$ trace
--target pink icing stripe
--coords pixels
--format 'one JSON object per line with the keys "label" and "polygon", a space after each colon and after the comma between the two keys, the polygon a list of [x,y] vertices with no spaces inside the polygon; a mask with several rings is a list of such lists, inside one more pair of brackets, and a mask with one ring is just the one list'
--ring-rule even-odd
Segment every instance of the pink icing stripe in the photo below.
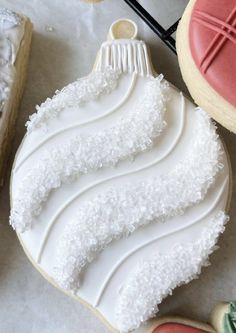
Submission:
{"label": "pink icing stripe", "polygon": [[[195,17],[204,18],[205,18],[212,22],[217,23],[221,26],[231,31],[228,32],[232,32],[236,34],[236,29],[227,22],[227,19],[225,23],[223,20],[216,18],[218,17],[212,16],[204,12],[198,11],[196,11]],[[234,12],[233,10],[232,15],[230,15],[230,18],[232,18],[232,16],[235,12],[236,8],[235,6]]]}
{"label": "pink icing stripe", "polygon": [[235,75],[236,71],[236,64],[235,60],[236,56],[236,0],[217,0],[213,1],[205,0],[196,0],[192,13],[189,26],[189,41],[191,53],[194,61],[199,70],[208,82],[221,96],[235,107],[236,107],[236,79]]}
{"label": "pink icing stripe", "polygon": [[[220,51],[221,49],[227,41],[229,39],[225,36],[222,36],[222,35],[220,32],[219,35],[221,37],[223,37],[215,48],[206,60],[205,63],[206,64],[202,67],[204,74],[210,66],[212,62],[213,62],[217,55]],[[234,27],[236,24],[236,20],[234,20],[233,25]]]}
{"label": "pink icing stripe", "polygon": [[219,33],[224,36],[235,44],[236,44],[236,38],[234,37],[229,33],[223,30],[220,27],[216,26],[213,24],[204,20],[205,19],[199,19],[201,18],[194,17],[193,20],[200,23],[204,26],[208,27],[210,29]]}
{"label": "pink icing stripe", "polygon": [[[212,55],[210,55],[210,58],[204,68],[203,71],[206,72],[207,68],[208,68],[223,45],[227,38],[224,37],[217,46],[217,43],[218,41],[222,36],[219,32],[213,39],[209,46],[208,47],[201,61],[200,66],[201,67],[202,67],[204,62],[208,56],[211,51],[213,50]],[[227,24],[230,23],[236,11],[236,6],[234,9],[227,18],[226,21]],[[198,13],[201,11],[196,10],[196,13]],[[216,44],[216,48],[214,50],[214,47]]]}

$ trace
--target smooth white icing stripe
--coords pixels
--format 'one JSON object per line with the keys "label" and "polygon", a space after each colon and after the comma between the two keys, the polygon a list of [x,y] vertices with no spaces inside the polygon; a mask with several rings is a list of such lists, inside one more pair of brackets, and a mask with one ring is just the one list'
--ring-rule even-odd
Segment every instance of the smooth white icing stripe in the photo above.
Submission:
{"label": "smooth white icing stripe", "polygon": [[174,247],[167,254],[157,253],[150,257],[140,262],[122,285],[120,289],[116,310],[117,325],[120,331],[127,332],[137,328],[144,322],[155,315],[158,310],[158,306],[165,297],[172,294],[173,289],[183,284],[187,283],[199,275],[202,267],[209,265],[208,258],[216,248],[216,244],[219,236],[225,229],[224,225],[229,219],[221,210],[203,230],[199,238],[196,242],[192,243],[181,244]]}
{"label": "smooth white icing stripe", "polygon": [[142,76],[152,76],[152,73],[150,61],[148,54],[146,45],[143,41],[133,40],[124,40],[120,39],[106,42],[102,44],[100,51],[100,56],[97,64],[95,70],[103,70],[105,67],[110,66],[114,69],[118,69],[122,72],[128,72],[130,73],[135,72]]}
{"label": "smooth white icing stripe", "polygon": [[128,71],[129,73],[133,72],[133,65],[132,52],[132,48],[131,44],[128,44],[127,52],[128,66]]}
{"label": "smooth white icing stripe", "polygon": [[122,68],[122,56],[121,49],[121,45],[117,45],[118,51],[118,68]]}
{"label": "smooth white icing stripe", "polygon": [[142,76],[144,76],[146,71],[145,64],[145,60],[143,56],[143,45],[140,45],[139,43],[138,47],[138,51],[139,67],[141,75]]}
{"label": "smooth white icing stripe", "polygon": [[122,49],[122,66],[123,72],[127,72],[128,68],[127,64],[128,62],[128,57],[126,55],[126,51],[124,45],[121,45]]}
{"label": "smooth white icing stripe", "polygon": [[95,62],[95,67],[94,69],[98,71],[101,71],[102,65],[101,59],[105,59],[105,50],[103,47],[100,51],[99,55],[100,61],[99,60],[96,64]]}
{"label": "smooth white icing stripe", "polygon": [[112,57],[113,64],[112,62],[112,67],[116,70],[118,69],[117,60],[118,62],[117,53],[117,47],[114,45],[111,46],[112,54],[114,54],[113,59]]}
{"label": "smooth white icing stripe", "polygon": [[162,221],[172,216],[181,214],[189,207],[198,203],[204,199],[209,188],[214,182],[217,174],[222,167],[221,160],[222,148],[214,127],[206,113],[200,110],[196,110],[197,123],[196,134],[190,143],[187,158],[180,162],[167,174],[156,177],[152,176],[135,184],[129,183],[119,187],[113,187],[95,196],[89,201],[85,201],[79,206],[77,216],[66,224],[59,247],[57,261],[57,269],[55,269],[55,278],[63,288],[75,291],[78,289],[80,273],[84,270],[86,265],[90,262],[113,240],[121,238],[133,232],[138,228],[154,221]]}
{"label": "smooth white icing stripe", "polygon": [[145,56],[144,59],[145,57],[145,62],[146,68],[148,75],[151,75],[152,71],[151,68],[151,64],[149,60],[149,57],[147,47],[145,43],[143,47],[143,48]]}
{"label": "smooth white icing stripe", "polygon": [[75,135],[59,146],[45,152],[40,161],[30,169],[22,180],[14,195],[10,219],[10,223],[16,231],[23,232],[30,228],[41,211],[45,202],[52,191],[61,186],[61,184],[72,180],[81,175],[98,170],[101,168],[114,166],[119,162],[128,158],[131,158],[149,149],[165,127],[164,115],[166,110],[166,104],[168,85],[161,74],[158,78],[150,78],[145,87],[144,96],[139,99],[135,107],[124,117],[120,117],[115,124],[105,129],[86,136],[80,135]]}
{"label": "smooth white icing stripe", "polygon": [[103,114],[99,116],[93,117],[85,121],[76,123],[70,126],[66,127],[54,132],[48,136],[40,142],[31,150],[24,156],[22,157],[13,170],[14,173],[18,173],[17,172],[20,168],[27,160],[29,158],[40,148],[52,139],[56,137],[58,135],[65,132],[78,127],[85,126],[99,120],[101,120],[109,116],[115,112],[120,108],[127,102],[131,95],[133,91],[137,81],[137,74],[134,73],[132,76],[131,83],[125,95],[124,96],[118,104],[114,106],[109,110],[104,112]]}
{"label": "smooth white icing stripe", "polygon": [[105,183],[128,175],[132,175],[141,171],[143,171],[156,165],[162,161],[170,155],[170,154],[175,148],[180,140],[183,133],[184,128],[186,111],[185,104],[185,99],[182,93],[180,93],[181,99],[180,122],[180,126],[176,137],[171,145],[163,155],[157,159],[140,168],[111,177],[98,182],[96,182],[85,188],[77,193],[64,204],[57,212],[49,223],[42,239],[36,259],[36,262],[39,263],[41,262],[42,256],[47,243],[54,226],[61,215],[65,210],[67,208],[76,200],[78,200],[80,196],[84,194],[88,191],[100,185]]}
{"label": "smooth white icing stripe", "polygon": [[111,270],[102,285],[102,286],[99,291],[96,299],[93,305],[95,307],[97,307],[101,301],[103,295],[107,286],[114,275],[120,267],[127,259],[138,251],[147,246],[161,239],[172,235],[176,233],[187,229],[191,227],[197,223],[201,221],[212,213],[214,209],[216,209],[220,201],[221,200],[229,180],[227,176],[224,180],[219,192],[210,207],[197,218],[185,225],[177,228],[173,228],[170,232],[166,232],[151,239],[133,249],[124,255]]}
{"label": "smooth white icing stripe", "polygon": [[51,99],[47,97],[46,101],[39,106],[36,107],[37,112],[30,116],[26,124],[28,134],[32,131],[42,127],[46,129],[48,121],[56,117],[65,109],[72,107],[80,106],[82,102],[85,103],[96,99],[103,94],[108,94],[112,92],[116,87],[121,73],[120,70],[115,70],[109,67],[105,67],[104,71],[97,71],[93,72],[86,77],[79,79],[63,88],[61,91],[56,91],[56,93]]}
{"label": "smooth white icing stripe", "polygon": [[[134,70],[137,74],[139,71],[139,70],[137,62],[134,62]],[[133,53],[135,59],[137,56],[137,52],[136,47],[133,46]]]}
{"label": "smooth white icing stripe", "polygon": [[108,66],[110,62],[109,57],[109,53],[110,51],[108,47],[106,47],[105,50],[105,67],[107,67]]}

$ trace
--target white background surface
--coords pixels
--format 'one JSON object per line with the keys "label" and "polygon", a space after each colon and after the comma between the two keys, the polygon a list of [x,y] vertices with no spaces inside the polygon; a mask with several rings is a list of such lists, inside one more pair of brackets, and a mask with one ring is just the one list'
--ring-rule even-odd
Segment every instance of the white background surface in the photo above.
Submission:
{"label": "white background surface", "polygon": [[[167,79],[186,92],[178,67],[176,58],[122,0],[107,0],[96,5],[85,4],[78,0],[0,0],[0,5],[24,13],[30,17],[34,24],[34,30],[31,56],[26,87],[21,106],[16,131],[16,136],[12,152],[6,183],[0,194],[0,333],[83,333],[87,332],[106,333],[106,329],[90,311],[58,291],[47,282],[40,275],[32,266],[24,254],[15,234],[8,225],[9,207],[8,180],[12,161],[16,150],[25,132],[24,124],[28,117],[34,110],[35,105],[45,100],[47,96],[51,96],[56,89],[62,87],[73,80],[90,72],[99,46],[106,37],[109,26],[115,20],[122,17],[127,17],[135,20],[139,26],[139,37],[147,41],[150,46],[154,64],[158,72],[162,72]],[[199,279],[175,291],[173,296],[164,301],[160,308],[160,314],[175,313],[192,317],[198,319],[206,320],[213,305],[219,300],[224,300],[236,298],[236,226],[235,222],[236,212],[234,206],[231,210],[231,221],[219,243],[220,249],[211,258],[212,265],[205,269]],[[166,27],[181,15],[187,0],[143,0],[146,6],[159,21]],[[236,137],[225,130],[220,129],[229,151],[232,162],[233,170],[236,163]],[[53,31],[48,31],[47,26],[53,27]],[[232,201],[232,207],[235,200],[235,192]]]}

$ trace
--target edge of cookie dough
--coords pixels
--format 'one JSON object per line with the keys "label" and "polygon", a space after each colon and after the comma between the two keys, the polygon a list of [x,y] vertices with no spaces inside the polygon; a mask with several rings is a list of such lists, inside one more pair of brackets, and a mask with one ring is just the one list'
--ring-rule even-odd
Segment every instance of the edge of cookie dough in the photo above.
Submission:
{"label": "edge of cookie dough", "polygon": [[105,326],[109,329],[111,333],[121,333],[121,332],[115,329],[105,318],[99,311],[87,302],[78,296],[71,293],[62,288],[57,284],[55,282],[48,274],[43,271],[40,267],[33,259],[28,251],[25,247],[19,234],[17,232],[17,236],[24,251],[26,255],[36,270],[43,276],[45,280],[55,287],[58,290],[70,297],[84,306],[90,310]]}

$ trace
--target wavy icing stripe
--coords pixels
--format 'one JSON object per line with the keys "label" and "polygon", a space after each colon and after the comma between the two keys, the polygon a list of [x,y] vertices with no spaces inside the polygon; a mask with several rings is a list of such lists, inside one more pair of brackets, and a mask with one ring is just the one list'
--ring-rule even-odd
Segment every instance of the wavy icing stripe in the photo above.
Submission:
{"label": "wavy icing stripe", "polygon": [[103,43],[100,50],[99,57],[95,70],[91,74],[72,83],[67,86],[60,91],[56,91],[55,95],[51,99],[49,98],[39,106],[36,106],[37,112],[30,116],[29,120],[26,124],[28,134],[29,133],[38,128],[47,126],[47,122],[51,119],[56,118],[63,109],[70,107],[79,107],[82,103],[96,99],[102,94],[106,93],[107,94],[116,88],[119,77],[121,73],[135,73],[141,76],[152,77],[152,70],[146,45],[143,41],[133,40],[122,40],[118,40],[108,41]]}
{"label": "wavy icing stripe", "polygon": [[53,189],[59,188],[62,183],[73,180],[81,175],[101,168],[114,166],[120,161],[134,156],[151,148],[153,143],[165,127],[164,115],[166,110],[166,104],[168,88],[168,84],[163,79],[163,75],[156,78],[150,78],[145,87],[144,96],[137,101],[137,105],[124,118],[120,118],[116,124],[104,130],[85,136],[76,135],[69,139],[63,144],[45,153],[40,162],[31,169],[23,179],[15,195],[11,212],[10,223],[17,231],[23,232],[31,227],[35,219],[40,213],[44,203]]}
{"label": "wavy icing stripe", "polygon": [[106,111],[102,114],[100,114],[85,121],[81,121],[76,123],[73,123],[73,125],[59,129],[48,135],[40,141],[20,159],[17,163],[13,171],[15,173],[19,170],[22,165],[40,148],[54,138],[61,134],[76,128],[78,129],[83,126],[85,126],[94,122],[105,118],[117,111],[124,105],[129,98],[132,93],[137,80],[137,76],[138,75],[134,74],[132,76],[131,83],[126,93],[122,99],[115,105],[111,108]]}
{"label": "wavy icing stripe", "polygon": [[213,124],[207,114],[198,108],[196,129],[186,158],[178,163],[168,174],[157,177],[150,177],[134,184],[130,183],[115,188],[111,188],[103,193],[99,193],[90,200],[81,204],[76,217],[67,223],[59,246],[54,277],[60,286],[74,292],[78,290],[80,282],[80,275],[88,264],[112,241],[128,235],[140,227],[153,222],[163,221],[170,217],[185,213],[185,209],[203,200],[209,188],[214,182],[218,171],[223,167],[221,160],[222,148]]}
{"label": "wavy icing stripe", "polygon": [[55,94],[52,98],[47,98],[46,101],[39,106],[36,107],[37,112],[30,116],[28,121],[26,122],[27,132],[29,133],[41,127],[47,128],[47,121],[55,118],[59,116],[60,112],[65,109],[71,107],[79,107],[83,103],[94,100],[101,96],[103,94],[108,94],[112,92],[116,87],[121,73],[120,70],[115,70],[109,67],[108,67],[103,71],[97,71],[93,72],[86,77],[79,79],[63,88],[61,91],[57,90]]}
{"label": "wavy icing stripe", "polygon": [[83,195],[87,192],[101,185],[111,181],[116,180],[125,176],[132,175],[148,169],[155,166],[168,157],[178,144],[180,140],[184,130],[186,109],[185,106],[185,99],[182,93],[180,93],[181,99],[180,122],[180,127],[176,137],[170,146],[165,152],[162,156],[159,157],[141,167],[134,169],[131,171],[127,171],[108,178],[106,178],[98,182],[94,182],[84,189],[79,191],[65,202],[59,209],[52,218],[49,222],[41,241],[41,243],[39,246],[39,250],[36,259],[37,263],[40,263],[51,233],[59,218],[63,213],[74,201],[79,199]]}
{"label": "wavy icing stripe", "polygon": [[172,226],[171,230],[163,234],[155,236],[147,241],[142,243],[135,247],[129,252],[124,255],[113,267],[104,281],[99,291],[95,301],[93,304],[96,308],[100,303],[104,293],[112,278],[122,265],[128,258],[144,248],[166,237],[168,237],[176,233],[181,232],[190,228],[202,221],[203,219],[208,217],[217,207],[220,201],[228,183],[228,176],[224,181],[220,189],[220,191],[211,205],[205,212],[196,218],[190,221],[186,224],[181,225],[180,227],[176,227]]}
{"label": "wavy icing stripe", "polygon": [[119,294],[118,301],[116,305],[116,316],[118,328],[123,332],[127,332],[138,328],[140,324],[152,317],[158,312],[158,306],[164,298],[171,294],[174,289],[179,286],[187,283],[199,275],[203,266],[209,265],[208,260],[209,255],[216,249],[216,243],[219,236],[224,230],[224,225],[229,219],[221,210],[213,219],[208,226],[204,228],[198,240],[194,243],[181,244],[172,248],[168,254],[157,253],[147,259],[140,262],[134,270],[128,277],[121,287]]}

